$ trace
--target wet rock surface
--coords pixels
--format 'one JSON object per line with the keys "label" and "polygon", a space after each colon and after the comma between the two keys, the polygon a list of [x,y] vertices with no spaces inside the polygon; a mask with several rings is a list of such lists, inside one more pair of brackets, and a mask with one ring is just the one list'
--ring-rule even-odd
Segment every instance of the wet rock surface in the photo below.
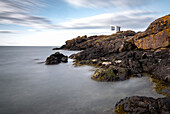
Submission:
{"label": "wet rock surface", "polygon": [[68,57],[58,52],[56,52],[56,53],[49,56],[46,60],[46,65],[50,65],[57,64],[62,63],[60,62],[67,63],[68,61]]}
{"label": "wet rock surface", "polygon": [[131,97],[127,97],[123,99],[122,99],[118,102],[116,103],[115,108],[115,112],[118,114],[126,114],[124,113],[131,114],[169,114],[170,112],[170,98],[161,98],[155,99],[151,97],[137,96],[133,96]]}

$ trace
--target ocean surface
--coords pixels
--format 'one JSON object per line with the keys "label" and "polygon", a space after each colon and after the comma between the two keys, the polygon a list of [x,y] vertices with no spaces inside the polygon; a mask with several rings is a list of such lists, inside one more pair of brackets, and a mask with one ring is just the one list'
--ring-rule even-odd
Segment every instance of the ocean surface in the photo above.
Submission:
{"label": "ocean surface", "polygon": [[[73,67],[73,60],[70,58],[68,63],[63,63],[56,65],[46,65],[42,62],[51,54],[56,52],[51,50],[54,47],[0,47],[0,114],[100,114],[105,113],[109,110],[113,108],[116,102],[125,97],[137,95],[142,96],[148,96],[157,98],[160,97],[164,97],[161,95],[156,93],[153,89],[153,83],[150,82],[148,77],[138,78],[132,78],[128,80],[119,82],[99,82],[91,80],[91,76],[93,75],[95,68],[89,66]],[[69,51],[59,50],[62,54],[69,55],[78,52],[76,51]]]}

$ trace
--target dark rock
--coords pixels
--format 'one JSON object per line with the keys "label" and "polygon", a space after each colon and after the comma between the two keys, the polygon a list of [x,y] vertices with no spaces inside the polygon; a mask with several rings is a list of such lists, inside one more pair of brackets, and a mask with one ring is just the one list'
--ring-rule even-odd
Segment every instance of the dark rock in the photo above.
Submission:
{"label": "dark rock", "polygon": [[130,97],[127,97],[123,99],[122,99],[118,102],[116,103],[115,108],[115,112],[119,114],[129,113],[132,114],[167,114],[165,113],[169,114],[170,112],[170,98],[161,98],[155,99],[150,97],[138,96],[134,96]]}
{"label": "dark rock", "polygon": [[142,77],[142,75],[141,74],[137,74],[134,76],[138,77]]}
{"label": "dark rock", "polygon": [[56,47],[56,48],[51,49],[54,50],[60,50],[62,48],[60,47],[61,48]]}
{"label": "dark rock", "polygon": [[[170,74],[169,76],[170,68],[170,61],[169,56],[170,58],[170,52],[169,48],[167,49],[162,49],[155,51],[144,51],[140,50],[124,51],[120,53],[113,53],[115,52],[110,53],[107,51],[103,51],[103,49],[97,48],[91,48],[81,52],[80,53],[71,55],[70,58],[72,58],[78,60],[80,64],[95,64],[98,66],[108,66],[113,65],[119,68],[119,67],[127,69],[132,73],[130,74],[134,74],[134,76],[141,77],[141,75],[140,74],[144,72],[151,74],[152,74],[152,78],[154,78],[165,81],[167,83],[169,83],[170,79]],[[96,62],[91,60],[95,60],[96,58]],[[107,63],[107,65],[106,65],[103,63]]]}
{"label": "dark rock", "polygon": [[109,51],[105,51],[105,53],[103,48],[90,48],[88,49],[87,49],[77,54],[74,54],[70,56],[70,58],[75,59],[81,61],[79,60],[83,60],[96,59],[104,56],[109,53],[107,52]]}
{"label": "dark rock", "polygon": [[64,56],[61,58],[61,62],[67,63],[68,61],[68,57],[66,56]]}
{"label": "dark rock", "polygon": [[160,52],[154,52],[153,56],[154,55],[153,59],[154,57],[155,59],[155,61],[153,62],[155,65],[156,66],[152,73],[152,75],[153,73],[152,78],[156,78],[157,79],[162,80],[167,83],[169,83],[170,81],[170,57],[169,59],[170,55],[170,48],[166,49],[162,49],[158,51]]}
{"label": "dark rock", "polygon": [[64,62],[64,63],[68,62],[68,57],[58,52],[54,53],[56,54],[53,54],[46,59],[46,65],[58,64],[59,63]]}

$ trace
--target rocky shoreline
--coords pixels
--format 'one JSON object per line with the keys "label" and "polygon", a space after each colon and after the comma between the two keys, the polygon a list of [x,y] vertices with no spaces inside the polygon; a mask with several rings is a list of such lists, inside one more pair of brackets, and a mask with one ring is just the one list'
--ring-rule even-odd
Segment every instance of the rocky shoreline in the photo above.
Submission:
{"label": "rocky shoreline", "polygon": [[148,28],[144,32],[140,32],[136,33],[130,30],[126,31],[117,32],[116,34],[108,35],[93,36],[87,37],[86,35],[81,37],[80,36],[71,40],[66,41],[66,44],[59,48],[55,48],[54,50],[60,49],[75,50],[84,50],[76,54],[71,55],[70,58],[75,59],[75,65],[93,65],[99,67],[91,78],[97,81],[122,81],[130,78],[131,77],[142,77],[144,73],[148,73],[156,84],[157,85],[155,88],[158,93],[164,94],[167,98],[162,98],[156,99],[144,97],[130,97],[120,101],[116,104],[115,108],[115,112],[122,114],[123,113],[160,113],[164,114],[170,112],[169,103],[170,101],[168,97],[170,97],[170,14],[156,20],[150,24]]}

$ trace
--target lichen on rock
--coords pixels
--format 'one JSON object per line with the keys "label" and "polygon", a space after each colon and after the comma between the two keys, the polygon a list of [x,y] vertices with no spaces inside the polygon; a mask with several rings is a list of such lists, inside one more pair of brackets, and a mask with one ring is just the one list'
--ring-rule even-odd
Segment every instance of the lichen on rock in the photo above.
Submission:
{"label": "lichen on rock", "polygon": [[108,67],[110,68],[101,68],[97,70],[96,71],[92,77],[90,77],[94,80],[101,81],[122,81],[127,79],[131,75],[129,71],[130,70],[128,70],[124,68],[120,68],[113,66]]}
{"label": "lichen on rock", "polygon": [[156,20],[149,25],[149,26],[144,32],[136,34],[133,39],[134,44],[140,49],[156,49],[164,47],[168,47],[170,44],[170,14],[168,15],[167,15]]}

